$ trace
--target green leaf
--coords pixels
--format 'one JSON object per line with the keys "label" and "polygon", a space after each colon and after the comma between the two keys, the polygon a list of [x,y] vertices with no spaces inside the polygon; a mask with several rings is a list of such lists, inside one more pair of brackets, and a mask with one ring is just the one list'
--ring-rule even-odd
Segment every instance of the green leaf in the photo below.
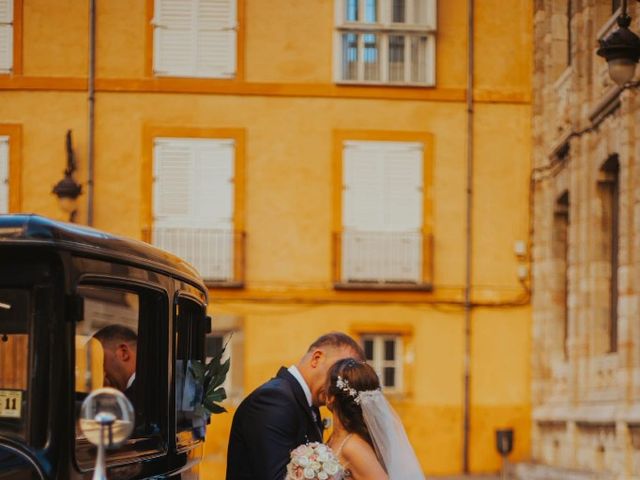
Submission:
{"label": "green leaf", "polygon": [[198,382],[202,383],[205,378],[206,369],[202,362],[193,359],[190,363],[190,369],[195,378]]}
{"label": "green leaf", "polygon": [[223,407],[212,402],[205,401],[204,403],[204,407],[212,414],[218,414],[226,412],[227,410]]}
{"label": "green leaf", "polygon": [[227,397],[225,389],[221,387],[214,391],[206,395],[204,400],[207,401],[214,402],[218,403],[226,399]]}

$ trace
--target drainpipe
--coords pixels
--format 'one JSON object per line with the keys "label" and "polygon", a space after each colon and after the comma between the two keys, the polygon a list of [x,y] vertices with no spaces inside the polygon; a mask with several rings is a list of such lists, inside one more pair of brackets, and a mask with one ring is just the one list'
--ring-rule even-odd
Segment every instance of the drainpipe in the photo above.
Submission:
{"label": "drainpipe", "polygon": [[468,21],[467,66],[467,82],[466,95],[467,117],[467,168],[466,191],[466,261],[464,307],[464,396],[463,419],[463,446],[462,459],[463,471],[466,475],[469,472],[470,407],[471,347],[472,330],[471,325],[472,303],[471,299],[472,279],[473,230],[473,128],[474,108],[473,97],[474,75],[474,0],[467,0]]}
{"label": "drainpipe", "polygon": [[93,226],[94,180],[94,123],[95,115],[94,111],[95,97],[95,54],[96,32],[96,0],[89,0],[89,61],[88,84],[88,150],[87,154],[88,168],[87,191],[87,226]]}

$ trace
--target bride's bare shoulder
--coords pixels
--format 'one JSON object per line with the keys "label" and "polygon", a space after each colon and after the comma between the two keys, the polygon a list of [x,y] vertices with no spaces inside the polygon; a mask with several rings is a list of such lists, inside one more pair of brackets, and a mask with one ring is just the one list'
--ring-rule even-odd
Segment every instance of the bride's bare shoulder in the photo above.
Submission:
{"label": "bride's bare shoulder", "polygon": [[352,434],[349,439],[345,444],[343,448],[343,452],[345,455],[354,454],[360,454],[369,452],[375,456],[375,451],[367,441],[357,434]]}
{"label": "bride's bare shoulder", "polygon": [[385,480],[388,478],[378,459],[374,450],[368,442],[358,435],[354,433],[349,439],[344,446],[342,452],[342,456],[349,465],[349,467],[355,479],[362,478],[380,480]]}

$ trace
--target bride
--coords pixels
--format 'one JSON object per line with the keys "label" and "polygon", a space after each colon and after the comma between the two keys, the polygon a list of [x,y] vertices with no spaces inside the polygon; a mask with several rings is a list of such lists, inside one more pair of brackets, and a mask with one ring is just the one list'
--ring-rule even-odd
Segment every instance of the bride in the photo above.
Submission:
{"label": "bride", "polygon": [[370,365],[348,358],[337,362],[332,366],[328,374],[326,390],[326,403],[333,416],[333,432],[327,443],[339,459],[345,471],[344,478],[355,480],[424,480],[424,476],[401,422],[380,390],[380,383],[377,375]]}

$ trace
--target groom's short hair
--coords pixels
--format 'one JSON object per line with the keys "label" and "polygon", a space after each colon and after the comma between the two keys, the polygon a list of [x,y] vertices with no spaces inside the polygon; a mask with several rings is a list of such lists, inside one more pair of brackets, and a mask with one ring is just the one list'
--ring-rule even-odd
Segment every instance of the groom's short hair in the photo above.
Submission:
{"label": "groom's short hair", "polygon": [[332,346],[330,347],[338,348],[347,347],[353,350],[355,358],[361,361],[366,361],[365,353],[361,345],[350,336],[341,332],[331,332],[321,336],[312,343],[309,347],[308,352],[321,347]]}

